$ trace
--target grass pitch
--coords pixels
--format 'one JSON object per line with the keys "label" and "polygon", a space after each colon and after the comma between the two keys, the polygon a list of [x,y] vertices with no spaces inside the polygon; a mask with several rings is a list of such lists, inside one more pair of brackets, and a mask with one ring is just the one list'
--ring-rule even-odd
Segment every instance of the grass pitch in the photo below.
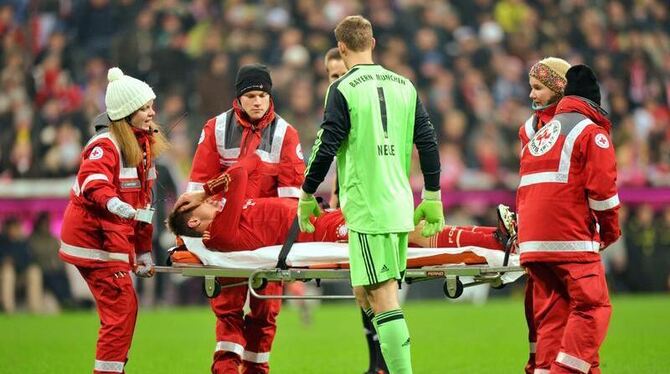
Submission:
{"label": "grass pitch", "polygon": [[[414,373],[521,373],[527,356],[526,332],[522,300],[516,299],[496,299],[483,306],[434,301],[407,303],[404,308],[412,337]],[[279,319],[279,328],[271,356],[272,373],[362,373],[367,366],[367,355],[359,313],[352,303],[323,305],[315,311],[311,326],[302,326],[297,310],[285,306]],[[0,373],[88,373],[92,371],[98,322],[97,315],[92,312],[64,314],[58,316],[0,315]],[[208,373],[214,344],[214,318],[207,307],[200,308],[141,310],[127,368],[127,373]],[[615,296],[613,315],[608,335],[601,352],[603,373],[670,373],[670,296]]]}

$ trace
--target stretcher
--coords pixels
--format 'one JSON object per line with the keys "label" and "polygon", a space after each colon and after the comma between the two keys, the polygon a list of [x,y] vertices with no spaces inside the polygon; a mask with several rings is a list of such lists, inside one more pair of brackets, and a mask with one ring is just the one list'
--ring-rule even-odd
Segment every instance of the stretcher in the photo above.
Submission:
{"label": "stretcher", "polygon": [[[250,295],[262,299],[349,299],[354,297],[347,295],[263,295],[258,292],[270,281],[316,281],[318,286],[322,280],[349,280],[347,243],[326,242],[294,243],[290,246],[290,252],[280,245],[261,248],[251,251],[220,252],[207,249],[200,238],[183,237],[185,248],[173,250],[170,255],[171,265],[155,267],[157,272],[177,273],[186,276],[204,278],[204,292],[207,297],[216,297],[222,288],[248,284]],[[506,284],[514,282],[524,274],[524,269],[520,267],[518,255],[510,254],[502,251],[476,247],[463,247],[459,248],[408,248],[408,265],[404,280],[409,284],[422,281],[440,279],[444,280],[443,291],[448,298],[458,298],[465,288],[486,283],[490,284],[494,288],[502,288]],[[472,277],[472,282],[462,283],[461,277]],[[229,282],[220,282],[217,278],[229,278]]]}

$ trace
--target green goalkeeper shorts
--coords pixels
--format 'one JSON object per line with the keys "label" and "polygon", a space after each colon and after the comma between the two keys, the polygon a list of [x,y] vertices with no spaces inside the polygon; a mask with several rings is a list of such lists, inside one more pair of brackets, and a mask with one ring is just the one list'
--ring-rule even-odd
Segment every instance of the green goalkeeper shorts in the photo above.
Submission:
{"label": "green goalkeeper shorts", "polygon": [[401,280],[406,269],[408,241],[408,233],[366,234],[355,232],[350,230],[348,243],[350,262],[350,269],[352,286],[367,286],[382,283],[390,279],[394,279]]}

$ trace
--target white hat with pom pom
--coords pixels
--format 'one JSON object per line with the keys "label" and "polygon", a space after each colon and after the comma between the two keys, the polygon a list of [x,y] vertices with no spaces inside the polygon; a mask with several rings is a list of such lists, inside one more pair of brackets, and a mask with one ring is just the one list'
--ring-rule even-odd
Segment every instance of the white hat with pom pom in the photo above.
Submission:
{"label": "white hat with pom pom", "polygon": [[114,67],[108,70],[108,83],[105,98],[105,102],[107,114],[112,121],[122,119],[133,113],[150,101],[156,98],[155,93],[149,85],[140,80],[124,74],[118,67]]}

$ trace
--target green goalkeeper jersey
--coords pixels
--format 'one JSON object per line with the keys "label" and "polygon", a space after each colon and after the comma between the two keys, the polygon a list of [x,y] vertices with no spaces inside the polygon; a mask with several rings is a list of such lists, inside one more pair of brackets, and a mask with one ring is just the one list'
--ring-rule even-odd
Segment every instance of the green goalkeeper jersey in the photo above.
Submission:
{"label": "green goalkeeper jersey", "polygon": [[440,169],[437,143],[432,125],[412,83],[407,79],[378,65],[355,65],[349,72],[331,85],[327,93],[324,119],[310,157],[303,190],[312,194],[324,178],[333,157],[337,154],[337,166],[340,202],[347,225],[357,232],[373,234],[381,233],[408,232],[413,230],[413,196],[409,181],[413,142],[417,143],[426,189],[434,191],[439,190],[439,175]]}

